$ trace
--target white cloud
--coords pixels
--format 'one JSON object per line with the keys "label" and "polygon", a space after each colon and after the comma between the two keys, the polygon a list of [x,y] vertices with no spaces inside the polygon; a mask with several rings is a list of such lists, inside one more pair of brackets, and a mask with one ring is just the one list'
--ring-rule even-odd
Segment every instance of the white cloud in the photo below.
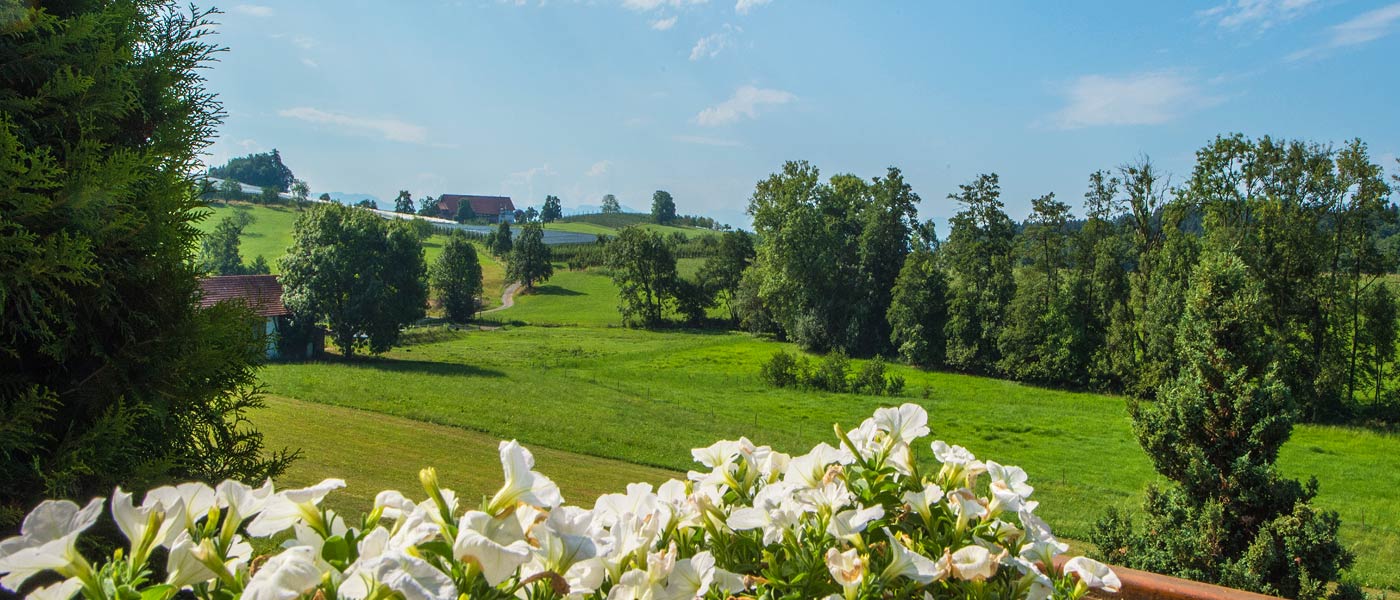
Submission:
{"label": "white cloud", "polygon": [[1183,75],[1172,71],[1160,71],[1118,77],[1088,74],[1073,81],[1064,92],[1069,103],[1053,116],[1054,125],[1065,130],[1096,126],[1161,124],[1172,120],[1186,112],[1214,104],[1216,100],[1205,95],[1198,85]]}
{"label": "white cloud", "polygon": [[690,60],[695,61],[705,58],[713,58],[725,49],[733,46],[733,35],[744,32],[742,28],[726,23],[722,31],[703,37],[697,41],[690,53]]}
{"label": "white cloud", "polygon": [[233,7],[232,11],[249,16],[264,18],[273,16],[274,12],[272,8],[267,6],[247,4],[241,4]]}
{"label": "white cloud", "polygon": [[604,175],[610,170],[611,162],[607,160],[602,160],[593,164],[585,174],[589,177],[598,177]]}
{"label": "white cloud", "polygon": [[249,138],[239,141],[235,144],[247,151],[252,152],[261,147],[260,143],[253,139]]}
{"label": "white cloud", "polygon": [[692,144],[722,147],[737,147],[743,144],[737,141],[700,136],[678,135],[671,138],[678,142]]}
{"label": "white cloud", "polygon": [[752,9],[769,3],[772,0],[737,0],[735,7],[736,12],[740,14],[746,14]]}
{"label": "white cloud", "polygon": [[775,89],[764,89],[749,85],[739,87],[731,98],[717,105],[703,109],[694,119],[697,124],[707,127],[715,127],[736,122],[743,118],[756,119],[758,115],[758,107],[766,105],[781,105],[795,100],[796,96],[789,92]]}
{"label": "white cloud", "polygon": [[318,68],[319,64],[315,61],[309,58],[302,58],[301,61],[305,66],[312,68]]}
{"label": "white cloud", "polygon": [[1196,13],[1198,17],[1223,29],[1238,30],[1245,28],[1254,28],[1261,31],[1292,20],[1303,14],[1318,4],[1319,0],[1228,0],[1222,4]]}
{"label": "white cloud", "polygon": [[623,0],[622,5],[627,8],[632,10],[645,12],[664,7],[679,8],[689,5],[695,5],[707,3],[709,0]]}
{"label": "white cloud", "polygon": [[514,172],[509,175],[505,182],[508,185],[532,185],[537,178],[553,176],[557,174],[547,163],[541,166],[529,168],[523,171]]}
{"label": "white cloud", "polygon": [[387,140],[414,143],[425,143],[427,138],[427,128],[392,118],[381,118],[365,117],[307,107],[296,107],[279,111],[277,115],[315,123],[326,124],[339,126],[351,132],[363,134],[377,134]]}
{"label": "white cloud", "polygon": [[669,18],[658,19],[651,22],[650,27],[655,30],[664,31],[671,29],[678,21],[678,16],[673,16]]}
{"label": "white cloud", "polygon": [[1365,44],[1382,38],[1394,33],[1400,23],[1400,1],[1361,14],[1345,22],[1333,26],[1328,29],[1328,38],[1324,43],[1292,53],[1286,59],[1294,61],[1321,55],[1330,50]]}

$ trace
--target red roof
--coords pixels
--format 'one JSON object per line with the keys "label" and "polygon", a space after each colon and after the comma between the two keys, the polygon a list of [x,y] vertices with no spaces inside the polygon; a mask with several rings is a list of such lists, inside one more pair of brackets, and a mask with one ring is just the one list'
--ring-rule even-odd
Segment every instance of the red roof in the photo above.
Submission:
{"label": "red roof", "polygon": [[203,293],[200,302],[201,308],[206,308],[223,301],[234,300],[244,300],[260,317],[273,317],[291,314],[282,302],[283,289],[275,275],[235,275],[233,276],[218,276],[200,279],[199,283]]}
{"label": "red roof", "polygon": [[438,197],[438,209],[454,216],[458,210],[462,201],[468,201],[475,214],[483,217],[499,215],[506,212],[513,212],[515,208],[510,198],[501,196],[459,195],[453,194],[444,194]]}

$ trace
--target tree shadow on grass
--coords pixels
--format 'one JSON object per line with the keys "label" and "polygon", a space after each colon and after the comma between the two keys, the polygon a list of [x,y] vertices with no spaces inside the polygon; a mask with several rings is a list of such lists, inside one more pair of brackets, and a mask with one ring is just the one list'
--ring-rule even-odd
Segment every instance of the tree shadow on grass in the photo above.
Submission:
{"label": "tree shadow on grass", "polygon": [[565,288],[555,285],[542,285],[535,288],[528,295],[549,296],[578,296],[587,295],[582,292]]}
{"label": "tree shadow on grass", "polygon": [[504,372],[470,365],[417,360],[394,359],[378,357],[356,358],[348,360],[339,360],[340,363],[350,367],[388,372],[461,377],[484,377],[501,378],[506,376]]}

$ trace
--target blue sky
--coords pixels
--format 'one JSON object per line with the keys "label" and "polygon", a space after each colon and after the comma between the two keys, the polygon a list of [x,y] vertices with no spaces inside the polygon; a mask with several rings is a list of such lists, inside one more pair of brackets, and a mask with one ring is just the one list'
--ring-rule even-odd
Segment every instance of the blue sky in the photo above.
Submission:
{"label": "blue sky", "polygon": [[481,0],[461,2],[274,1],[225,5],[216,41],[230,49],[208,75],[228,114],[209,161],[276,147],[313,192],[360,192],[391,199],[400,188],[422,194],[510,194],[519,206],[540,204],[546,194],[559,195],[565,206],[596,205],[604,193],[615,193],[624,205],[648,209],[653,189],[672,191],[681,212],[711,215],[739,226],[754,183],[793,158],[811,161],[826,175],[848,172],[869,178],[898,165],[923,199],[919,215],[943,222],[956,210],[946,195],[981,172],[999,172],[1009,214],[1021,220],[1034,197],[1050,192],[1078,207],[1090,172],[1148,155],[1179,182],[1188,177],[1194,151],[1219,133],[1236,132],[1337,143],[1359,136],[1390,173],[1400,148],[1400,2],[1305,0],[1220,0],[1209,2],[942,3],[767,0]]}

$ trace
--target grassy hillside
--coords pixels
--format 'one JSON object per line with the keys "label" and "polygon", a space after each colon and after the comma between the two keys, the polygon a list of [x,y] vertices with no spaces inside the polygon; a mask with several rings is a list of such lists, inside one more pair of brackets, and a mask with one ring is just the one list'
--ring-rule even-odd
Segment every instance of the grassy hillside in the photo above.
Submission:
{"label": "grassy hillside", "polygon": [[[237,211],[247,212],[256,219],[245,230],[241,241],[240,250],[245,262],[251,262],[256,256],[261,255],[266,258],[274,273],[279,273],[277,259],[284,255],[291,244],[291,235],[295,221],[300,212],[294,207],[242,204],[220,204],[212,205],[209,215],[196,225],[200,230],[207,233],[213,230],[222,219],[232,215]],[[504,286],[504,267],[478,244],[478,254],[483,270],[485,309],[501,306],[501,297]],[[428,265],[433,264],[441,254],[446,236],[434,235],[424,241],[425,259]]]}
{"label": "grassy hillside", "polygon": [[[905,397],[896,399],[770,389],[757,380],[757,364],[782,345],[736,333],[648,332],[622,329],[521,327],[486,332],[414,331],[410,345],[373,360],[268,366],[263,378],[275,395],[467,429],[536,446],[673,470],[690,469],[690,448],[741,435],[795,453],[831,436],[830,423],[855,424],[881,405],[914,401],[930,410],[933,434],[989,458],[1023,466],[1031,473],[1044,516],[1067,536],[1085,539],[1094,521],[1108,505],[1135,509],[1145,484],[1159,480],[1134,439],[1121,397],[1042,389],[1001,380],[897,368],[909,380]],[[1317,476],[1321,484],[1320,505],[1342,513],[1344,540],[1359,554],[1357,573],[1366,585],[1400,589],[1400,514],[1390,508],[1400,499],[1400,458],[1396,436],[1342,428],[1302,426],[1285,448],[1279,465],[1291,477]]]}

